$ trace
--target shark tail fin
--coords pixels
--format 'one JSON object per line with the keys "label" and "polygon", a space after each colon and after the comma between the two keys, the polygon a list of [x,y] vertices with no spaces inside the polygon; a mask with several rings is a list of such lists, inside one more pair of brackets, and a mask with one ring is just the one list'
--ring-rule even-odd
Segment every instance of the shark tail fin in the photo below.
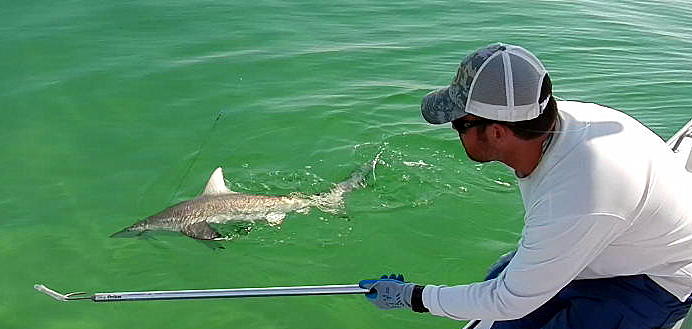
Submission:
{"label": "shark tail fin", "polygon": [[344,196],[348,193],[356,189],[362,188],[367,186],[368,179],[371,175],[374,179],[374,171],[380,154],[373,161],[362,166],[357,170],[352,173],[348,179],[334,185],[329,192],[310,196],[310,199],[315,205],[320,210],[328,213],[337,214],[342,212],[344,207]]}

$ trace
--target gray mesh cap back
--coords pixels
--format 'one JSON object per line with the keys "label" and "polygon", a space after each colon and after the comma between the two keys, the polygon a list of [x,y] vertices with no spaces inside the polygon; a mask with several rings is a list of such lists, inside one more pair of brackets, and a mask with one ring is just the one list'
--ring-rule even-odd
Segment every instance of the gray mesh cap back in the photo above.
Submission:
{"label": "gray mesh cap back", "polygon": [[549,97],[544,96],[541,103],[540,95],[543,80],[547,73],[541,62],[532,54],[522,47],[498,43],[479,49],[465,57],[461,63],[454,79],[449,87],[432,92],[424,97],[421,106],[421,112],[426,121],[435,124],[446,123],[469,114],[493,120],[514,122],[528,120],[535,118],[541,114],[547,104]]}

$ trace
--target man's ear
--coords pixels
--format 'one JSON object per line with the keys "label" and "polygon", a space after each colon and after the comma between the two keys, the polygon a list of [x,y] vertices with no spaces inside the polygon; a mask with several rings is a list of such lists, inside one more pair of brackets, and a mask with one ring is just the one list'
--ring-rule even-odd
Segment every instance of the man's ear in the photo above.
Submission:
{"label": "man's ear", "polygon": [[497,140],[500,140],[505,138],[509,136],[507,135],[512,133],[509,129],[509,128],[504,125],[496,123],[489,126],[491,135],[491,137]]}

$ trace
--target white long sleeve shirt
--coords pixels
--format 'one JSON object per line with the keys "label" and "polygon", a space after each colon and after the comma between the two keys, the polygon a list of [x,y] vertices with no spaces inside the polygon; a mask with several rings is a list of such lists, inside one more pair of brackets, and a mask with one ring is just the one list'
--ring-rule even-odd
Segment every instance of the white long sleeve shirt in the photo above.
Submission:
{"label": "white long sleeve shirt", "polygon": [[536,309],[555,295],[572,280],[645,274],[680,300],[685,300],[692,291],[692,175],[677,162],[663,140],[634,119],[618,111],[594,104],[562,101],[558,103],[560,128],[534,171],[527,177],[518,179],[525,209],[525,224],[516,254],[507,267],[496,279],[477,283],[449,287],[428,285],[423,290],[423,304],[435,315],[458,319],[506,320],[520,318]]}

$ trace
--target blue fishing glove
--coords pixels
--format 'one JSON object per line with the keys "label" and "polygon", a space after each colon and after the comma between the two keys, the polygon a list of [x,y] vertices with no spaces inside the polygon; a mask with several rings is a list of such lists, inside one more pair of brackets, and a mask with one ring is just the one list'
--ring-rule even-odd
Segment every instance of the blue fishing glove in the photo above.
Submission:
{"label": "blue fishing glove", "polygon": [[397,276],[393,274],[389,276],[384,275],[378,280],[363,280],[358,283],[361,288],[371,290],[364,296],[376,306],[383,310],[397,309],[405,307],[417,312],[428,312],[428,309],[423,305],[422,296],[423,286],[405,282],[403,275]]}

